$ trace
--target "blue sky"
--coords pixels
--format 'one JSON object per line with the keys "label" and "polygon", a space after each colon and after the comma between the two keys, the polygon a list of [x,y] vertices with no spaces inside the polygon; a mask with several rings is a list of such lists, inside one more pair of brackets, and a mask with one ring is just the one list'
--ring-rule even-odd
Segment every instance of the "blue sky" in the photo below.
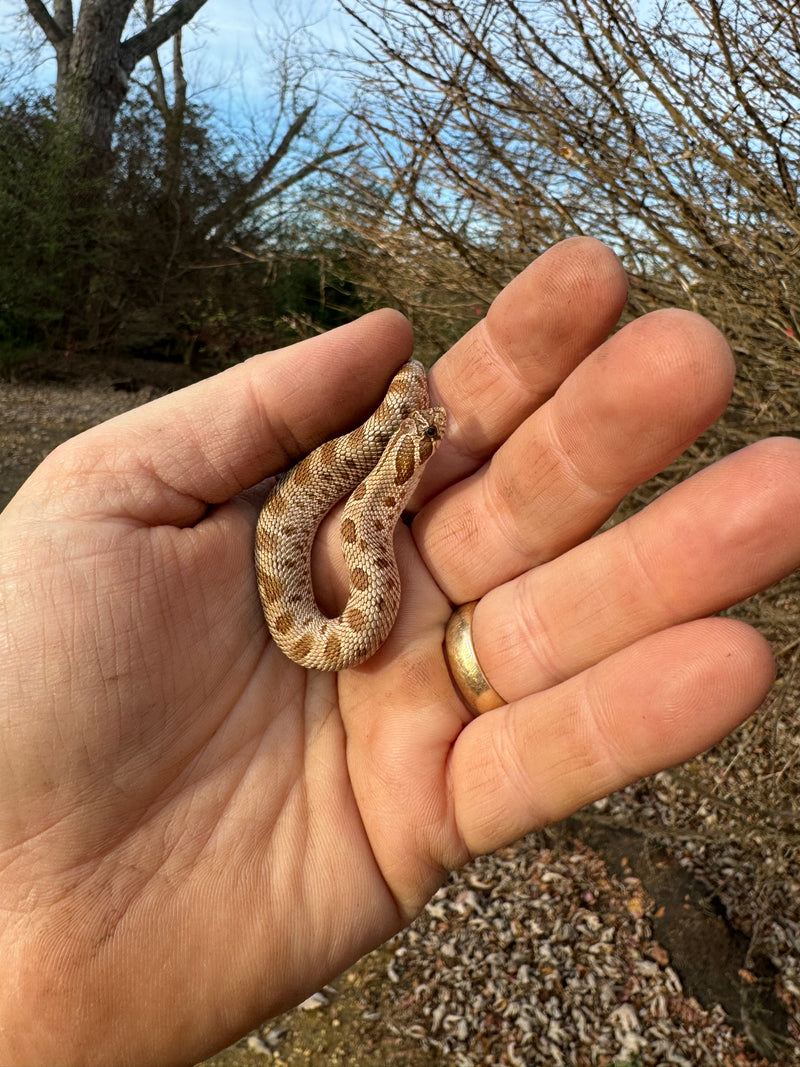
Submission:
{"label": "blue sky", "polygon": [[[328,48],[345,47],[353,31],[347,32],[347,17],[333,0],[209,0],[184,33],[184,54],[191,92],[207,98],[233,122],[259,113],[261,103],[270,94],[270,73],[274,66],[269,57],[269,49],[282,34],[290,33],[301,48],[318,51],[318,61],[309,64],[318,77],[324,75],[324,53]],[[0,0],[0,76],[16,73],[22,75],[24,84],[50,85],[53,81],[55,64],[49,44],[41,51],[39,64],[32,70],[25,44],[31,40],[41,40],[41,34],[27,13],[23,0]],[[169,59],[168,49],[161,51],[165,62]],[[25,13],[20,32],[19,14]],[[53,5],[45,0],[48,10]]]}

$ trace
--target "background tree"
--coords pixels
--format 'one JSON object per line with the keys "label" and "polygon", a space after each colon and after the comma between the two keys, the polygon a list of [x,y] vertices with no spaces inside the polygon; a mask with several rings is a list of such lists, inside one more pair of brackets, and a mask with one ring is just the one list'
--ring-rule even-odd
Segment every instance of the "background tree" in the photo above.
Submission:
{"label": "background tree", "polygon": [[[268,57],[274,82],[272,109],[262,122],[254,124],[249,144],[241,132],[225,129],[210,110],[189,101],[179,31],[173,38],[169,74],[156,52],[150,57],[153,76],[136,80],[120,116],[114,144],[115,169],[112,182],[114,266],[102,273],[107,319],[100,331],[109,337],[124,337],[127,349],[168,352],[191,361],[201,350],[227,359],[275,343],[305,316],[332,326],[321,275],[325,266],[333,277],[330,241],[315,229],[303,202],[324,187],[329,162],[358,147],[344,139],[339,116],[317,116],[318,95],[300,46],[291,55],[277,28]],[[154,16],[152,0],[144,3],[146,25]],[[290,228],[285,220],[291,212],[297,220]],[[136,274],[131,278],[128,264],[136,262]],[[304,189],[313,177],[314,192]]]}
{"label": "background tree", "polygon": [[80,140],[97,161],[107,157],[110,151],[115,121],[129,88],[131,74],[136,66],[179,32],[206,2],[206,0],[177,0],[157,18],[150,18],[143,28],[124,38],[135,0],[81,0],[76,19],[71,0],[53,0],[52,13],[42,0],[25,0],[29,13],[55,51],[57,63],[55,94],[56,107],[60,120],[80,131]]}
{"label": "background tree", "polygon": [[[18,261],[10,298],[0,310],[0,334],[12,347],[35,341],[72,348],[86,344],[192,360],[203,350],[225,358],[272,342],[322,312],[321,322],[332,324],[327,282],[338,276],[329,238],[312,251],[313,233],[298,241],[296,224],[292,226],[293,243],[282,240],[288,211],[310,223],[299,188],[313,177],[318,196],[332,161],[356,149],[343,130],[346,116],[318,107],[321,91],[310,74],[312,60],[297,47],[297,27],[275,27],[266,61],[273,64],[268,113],[247,135],[225,128],[211,110],[191,101],[183,64],[182,29],[205,0],[178,0],[159,13],[155,1],[84,0],[75,20],[71,3],[55,0],[51,14],[39,0],[28,0],[28,9],[57,51],[58,65],[53,108],[44,100],[15,102],[6,116],[10,136],[0,155],[9,184],[0,190],[0,231],[38,235],[47,222],[42,249],[33,242]],[[27,111],[41,113],[26,139],[16,118]],[[171,44],[171,62],[162,61],[157,45]],[[19,160],[33,177],[19,185]],[[28,263],[37,276],[28,283],[20,265]],[[48,299],[38,304],[30,295],[46,291]],[[42,223],[32,227],[24,220],[38,214]]]}

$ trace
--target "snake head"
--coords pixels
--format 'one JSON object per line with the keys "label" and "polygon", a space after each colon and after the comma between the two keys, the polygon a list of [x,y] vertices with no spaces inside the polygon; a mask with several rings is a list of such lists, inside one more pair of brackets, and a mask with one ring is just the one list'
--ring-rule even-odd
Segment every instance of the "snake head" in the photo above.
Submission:
{"label": "snake head", "polygon": [[415,411],[405,422],[410,423],[409,434],[415,443],[416,461],[417,466],[421,468],[432,456],[445,436],[447,418],[445,409],[441,407],[435,407],[425,410]]}

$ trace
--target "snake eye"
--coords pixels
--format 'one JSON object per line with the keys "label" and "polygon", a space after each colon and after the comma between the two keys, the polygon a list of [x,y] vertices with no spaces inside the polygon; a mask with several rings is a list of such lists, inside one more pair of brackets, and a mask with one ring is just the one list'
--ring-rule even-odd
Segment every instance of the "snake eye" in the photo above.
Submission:
{"label": "snake eye", "polygon": [[425,432],[429,437],[433,437],[437,436],[437,430],[435,426],[428,426]]}

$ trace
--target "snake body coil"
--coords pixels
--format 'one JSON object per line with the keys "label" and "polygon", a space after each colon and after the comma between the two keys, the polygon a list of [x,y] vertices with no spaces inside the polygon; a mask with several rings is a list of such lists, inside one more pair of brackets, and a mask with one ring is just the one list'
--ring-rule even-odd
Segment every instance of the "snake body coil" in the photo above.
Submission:
{"label": "snake body coil", "polygon": [[[356,666],[372,656],[388,637],[400,605],[400,583],[393,545],[394,528],[424,469],[444,435],[447,417],[443,408],[430,406],[424,368],[416,361],[407,362],[395,375],[380,406],[360,427],[315,449],[300,462],[278,478],[259,515],[256,533],[255,562],[259,595],[271,635],[283,653],[303,667],[334,671]],[[311,548],[319,524],[334,504],[352,490],[340,524],[341,546],[349,572],[350,588],[347,604],[338,618],[325,617],[316,602],[311,581]]]}

